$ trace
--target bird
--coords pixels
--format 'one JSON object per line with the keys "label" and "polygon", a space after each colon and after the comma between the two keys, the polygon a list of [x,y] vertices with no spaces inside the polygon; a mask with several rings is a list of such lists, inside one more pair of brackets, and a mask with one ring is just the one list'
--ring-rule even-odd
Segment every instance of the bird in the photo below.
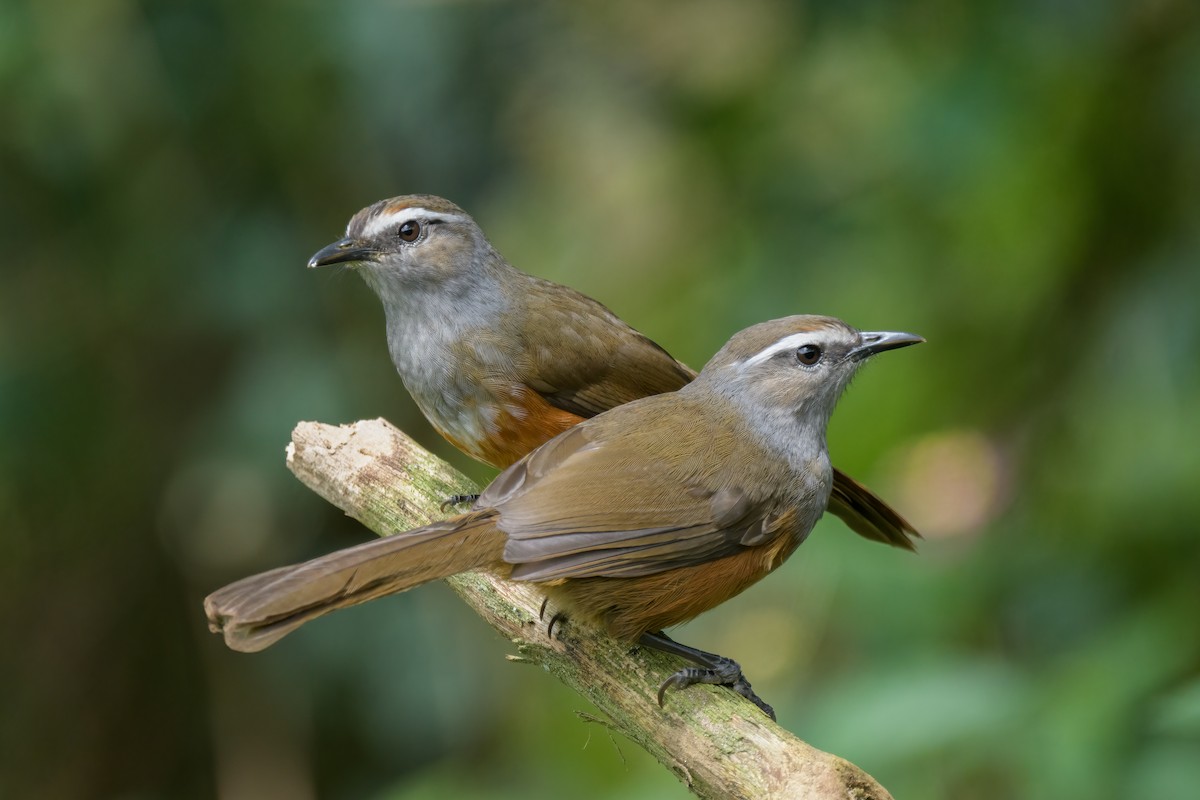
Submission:
{"label": "bird", "polygon": [[827,426],[838,398],[861,365],[872,355],[925,341],[904,332],[862,332],[835,318],[801,315],[761,323],[735,334],[692,381],[678,390],[634,400],[577,423],[499,473],[466,513],[238,581],[210,595],[204,603],[210,627],[235,651],[261,651],[306,622],[327,613],[465,571],[483,570],[509,580],[532,582],[572,620],[598,627],[619,640],[673,653],[695,663],[665,679],[658,694],[703,682],[728,686],[774,718],[772,709],[756,695],[737,661],[678,643],[662,632],[729,600],[778,567],[803,543],[826,507],[835,483],[826,441]]}
{"label": "bird", "polygon": [[[402,382],[425,417],[444,438],[468,456],[502,470],[538,446],[585,419],[639,398],[679,389],[697,377],[694,371],[597,301],[570,288],[517,270],[497,252],[476,222],[460,207],[440,196],[413,194],[381,200],[359,211],[349,221],[345,236],[318,251],[308,262],[309,269],[341,264],[354,269],[378,296],[384,308],[389,353]],[[836,468],[828,509],[862,537],[911,550],[914,527],[864,485]],[[474,500],[473,495],[450,498],[449,503]]]}

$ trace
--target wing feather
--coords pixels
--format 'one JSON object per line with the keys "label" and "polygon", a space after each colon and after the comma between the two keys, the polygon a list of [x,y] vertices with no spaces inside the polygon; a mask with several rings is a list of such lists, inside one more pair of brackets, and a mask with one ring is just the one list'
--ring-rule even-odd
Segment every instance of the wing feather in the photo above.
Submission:
{"label": "wing feather", "polygon": [[628,325],[598,301],[563,287],[553,286],[553,291],[532,290],[526,295],[525,324],[536,328],[537,334],[528,336],[530,362],[526,382],[556,408],[587,418],[640,398],[677,390],[695,378],[695,372],[672,357],[659,345]]}
{"label": "wing feather", "polygon": [[[513,578],[540,581],[574,577],[646,575],[722,557],[791,533],[791,526],[775,524],[782,516],[746,488],[759,484],[755,473],[737,476],[736,483],[701,469],[698,465],[724,464],[736,445],[734,432],[696,420],[706,412],[683,394],[655,396],[631,403],[601,417],[581,423],[506,470],[483,494],[477,503],[499,510],[497,526],[507,534],[503,560],[513,565]],[[667,455],[653,445],[664,437],[674,443]]]}

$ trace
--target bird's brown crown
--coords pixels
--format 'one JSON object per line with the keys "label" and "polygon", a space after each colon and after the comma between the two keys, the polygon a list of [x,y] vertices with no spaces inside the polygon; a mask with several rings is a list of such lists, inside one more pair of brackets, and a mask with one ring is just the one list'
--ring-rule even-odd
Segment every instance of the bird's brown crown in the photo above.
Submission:
{"label": "bird's brown crown", "polygon": [[760,323],[738,332],[729,341],[706,365],[706,370],[739,362],[746,362],[767,351],[771,347],[799,334],[826,332],[852,339],[858,336],[858,330],[839,319],[833,317],[813,315],[795,315]]}
{"label": "bird's brown crown", "polygon": [[376,220],[394,216],[408,209],[420,208],[435,213],[467,217],[466,212],[455,204],[443,198],[433,195],[414,194],[399,196],[382,200],[362,209],[351,218],[347,228],[347,236],[360,237]]}

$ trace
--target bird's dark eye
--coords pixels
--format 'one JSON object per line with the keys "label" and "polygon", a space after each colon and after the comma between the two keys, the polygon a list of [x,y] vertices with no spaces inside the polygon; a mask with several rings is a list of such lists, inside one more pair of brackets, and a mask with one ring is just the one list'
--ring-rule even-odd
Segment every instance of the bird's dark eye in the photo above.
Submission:
{"label": "bird's dark eye", "polygon": [[398,237],[403,241],[408,242],[412,242],[419,238],[422,229],[419,223],[414,221],[406,221],[399,226],[397,233]]}
{"label": "bird's dark eye", "polygon": [[796,351],[796,357],[800,364],[806,366],[814,366],[821,360],[822,354],[821,348],[812,344],[808,344],[800,346]]}

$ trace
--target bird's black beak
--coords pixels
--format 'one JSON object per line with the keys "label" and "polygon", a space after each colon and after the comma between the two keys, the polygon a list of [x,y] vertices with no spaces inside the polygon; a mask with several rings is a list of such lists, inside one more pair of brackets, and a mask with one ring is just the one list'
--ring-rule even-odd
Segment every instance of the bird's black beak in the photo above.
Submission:
{"label": "bird's black beak", "polygon": [[854,359],[861,360],[881,352],[924,342],[924,338],[914,334],[902,332],[861,332],[862,344],[850,351],[849,356]]}
{"label": "bird's black beak", "polygon": [[342,263],[365,262],[377,260],[379,254],[377,250],[360,242],[352,237],[347,237],[339,240],[318,251],[308,262],[308,268],[315,268]]}

